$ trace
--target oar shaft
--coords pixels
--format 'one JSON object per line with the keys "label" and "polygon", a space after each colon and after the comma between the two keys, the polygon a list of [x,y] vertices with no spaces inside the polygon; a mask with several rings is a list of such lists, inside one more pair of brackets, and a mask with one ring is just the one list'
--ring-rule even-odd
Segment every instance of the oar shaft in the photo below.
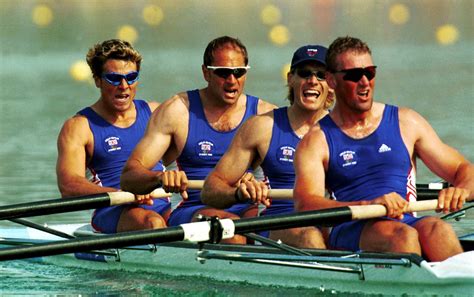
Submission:
{"label": "oar shaft", "polygon": [[[0,206],[0,220],[45,215],[68,212],[78,211],[123,204],[134,202],[136,201],[134,194],[127,192],[111,192],[77,197],[55,199],[24,203],[12,205]],[[161,189],[157,189],[151,195],[156,198],[169,197],[171,194],[165,192]]]}
{"label": "oar shaft", "polygon": [[[139,231],[74,239],[49,243],[43,243],[32,246],[25,246],[12,248],[0,249],[0,261],[5,260],[19,259],[77,252],[85,252],[98,249],[117,248],[128,246],[179,241],[186,239],[196,241],[212,240],[211,235],[217,233],[212,222],[196,222],[170,228],[147,231]],[[359,218],[374,218],[386,215],[386,207],[379,205],[370,205],[368,206],[357,206],[343,207],[280,215],[273,215],[251,218],[246,218],[233,221],[226,218],[223,234],[240,234],[268,230],[283,229],[307,226],[322,225],[333,225]],[[410,211],[431,210],[436,208],[438,202],[434,201],[410,202]]]}

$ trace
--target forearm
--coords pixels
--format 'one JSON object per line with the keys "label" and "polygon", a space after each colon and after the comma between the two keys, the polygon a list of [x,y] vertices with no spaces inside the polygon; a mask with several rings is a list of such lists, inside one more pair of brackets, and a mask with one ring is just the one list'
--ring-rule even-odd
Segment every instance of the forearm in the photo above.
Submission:
{"label": "forearm", "polygon": [[207,178],[204,184],[204,186],[201,192],[201,201],[205,204],[209,205],[216,208],[222,209],[227,208],[231,206],[237,202],[235,195],[237,187],[230,185],[222,179],[216,176],[211,173]]}
{"label": "forearm", "polygon": [[64,198],[69,197],[81,196],[90,195],[107,192],[114,192],[119,190],[111,187],[103,187],[92,182],[88,180],[84,177],[70,177],[68,178],[60,178],[58,181],[58,187],[62,197]]}
{"label": "forearm", "polygon": [[470,163],[464,163],[459,166],[459,167],[456,173],[455,179],[453,184],[457,187],[466,189],[470,191],[470,196],[469,194],[468,200],[473,200],[474,198],[474,165]]}
{"label": "forearm", "polygon": [[121,177],[121,190],[131,192],[135,194],[146,194],[150,193],[155,189],[161,187],[161,178],[162,172],[153,171],[145,168],[140,165],[131,164],[126,166],[123,171]]}

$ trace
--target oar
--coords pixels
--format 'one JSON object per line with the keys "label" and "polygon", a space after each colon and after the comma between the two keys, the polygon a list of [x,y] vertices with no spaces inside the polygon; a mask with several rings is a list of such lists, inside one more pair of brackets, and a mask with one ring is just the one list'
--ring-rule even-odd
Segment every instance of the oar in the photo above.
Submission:
{"label": "oar", "polygon": [[[0,220],[43,215],[68,212],[84,210],[97,208],[134,202],[136,201],[135,195],[128,192],[108,192],[110,193],[105,193],[76,197],[55,199],[24,203],[4,206],[0,206]],[[158,198],[168,197],[172,194],[167,193],[162,189],[156,189],[151,193],[151,197]]]}
{"label": "oar", "polygon": [[[320,210],[289,214],[240,219],[233,221],[229,219],[207,221],[184,224],[179,226],[162,229],[121,233],[59,241],[51,243],[42,243],[32,246],[28,246],[0,249],[0,261],[29,258],[88,251],[98,249],[119,248],[128,246],[181,241],[202,242],[206,241],[217,242],[221,239],[231,238],[236,234],[240,234],[263,231],[317,225],[333,225],[352,220],[374,218],[386,215],[386,208],[381,205],[369,205],[365,206],[351,206]],[[408,212],[416,211],[433,210],[437,208],[437,200],[410,202]]]}
{"label": "oar", "polygon": [[[417,190],[417,199],[422,200],[437,199],[439,191],[442,187],[440,188],[436,186],[436,187],[431,186],[423,184],[417,184],[417,188],[421,188]],[[293,189],[269,189],[269,193],[268,196],[275,200],[286,199],[292,199],[293,195]],[[188,188],[195,190],[202,190],[204,184],[204,180],[188,180]],[[441,183],[436,183],[436,185],[442,185]]]}

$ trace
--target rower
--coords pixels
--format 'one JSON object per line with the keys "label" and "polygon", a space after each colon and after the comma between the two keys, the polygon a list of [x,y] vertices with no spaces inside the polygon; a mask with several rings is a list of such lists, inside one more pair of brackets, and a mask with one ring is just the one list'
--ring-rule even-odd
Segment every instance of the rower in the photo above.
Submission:
{"label": "rower", "polygon": [[[198,215],[237,219],[241,217],[255,216],[258,208],[253,203],[244,202],[224,210],[212,208],[203,204],[200,199],[200,191],[194,190],[187,191],[187,179],[203,180],[225,152],[239,126],[252,115],[264,113],[276,107],[256,97],[244,94],[243,90],[249,68],[247,50],[240,40],[226,36],[213,39],[205,49],[202,71],[207,87],[180,93],[165,101],[152,116],[145,135],[131,155],[124,169],[121,179],[122,189],[144,195],[160,185],[168,192],[181,192],[184,199],[171,214],[168,223],[171,227],[197,220]],[[162,158],[167,166],[176,160],[179,170],[157,172],[150,169]],[[245,243],[245,238],[237,236],[226,242]]]}
{"label": "rower", "polygon": [[[135,100],[140,72],[142,56],[129,42],[116,39],[111,39],[95,45],[87,52],[87,62],[92,72],[95,85],[100,91],[100,97],[94,104],[81,110],[65,122],[58,137],[58,156],[56,169],[58,184],[62,197],[80,196],[108,192],[120,191],[120,176],[123,166],[132,150],[143,135],[151,114],[158,106],[159,102],[147,102],[143,100]],[[168,198],[150,200],[148,193],[138,197],[141,203],[103,207],[96,209],[92,217],[92,224],[96,231],[111,233],[143,229],[161,228],[166,226],[165,222],[170,212],[170,203]],[[163,171],[163,166],[159,160],[152,165],[154,170]],[[86,172],[92,172],[91,180],[86,176]]]}
{"label": "rower", "polygon": [[[270,202],[269,189],[293,189],[295,174],[294,176],[293,159],[295,150],[303,135],[321,118],[326,115],[333,101],[333,94],[325,80],[326,63],[325,65],[326,47],[318,45],[307,45],[299,48],[295,51],[287,77],[289,107],[283,107],[255,117],[247,121],[238,131],[230,147],[207,178],[201,195],[203,202],[217,208],[226,208],[242,201],[251,201],[255,203],[261,203],[267,207],[262,211],[262,216],[289,213],[294,212],[294,205],[292,200],[274,200]],[[264,234],[271,239],[280,240],[284,243],[298,247],[315,248],[325,248],[325,243],[320,230],[314,226],[279,230],[273,230]],[[261,166],[268,182],[252,179],[244,181],[237,185],[240,178],[248,168],[252,167]]]}
{"label": "rower", "polygon": [[[419,218],[405,213],[410,195],[411,181],[415,180],[416,157],[420,158],[433,172],[454,186],[440,190],[438,198],[438,209],[444,212],[459,210],[466,199],[474,199],[474,165],[453,148],[442,142],[432,127],[421,115],[410,109],[374,102],[374,93],[376,70],[369,47],[361,40],[351,37],[336,38],[329,48],[326,59],[328,69],[326,79],[330,87],[334,89],[337,99],[333,110],[307,133],[297,148],[295,162],[296,179],[294,191],[295,204],[298,211],[315,210],[352,205],[383,204],[387,209],[387,218],[364,220],[343,223],[333,228],[329,238],[330,248],[356,251],[399,252],[422,254],[432,261],[440,261],[462,252],[462,247],[452,227],[437,217],[429,216]],[[327,186],[336,200],[326,199],[323,195]]]}

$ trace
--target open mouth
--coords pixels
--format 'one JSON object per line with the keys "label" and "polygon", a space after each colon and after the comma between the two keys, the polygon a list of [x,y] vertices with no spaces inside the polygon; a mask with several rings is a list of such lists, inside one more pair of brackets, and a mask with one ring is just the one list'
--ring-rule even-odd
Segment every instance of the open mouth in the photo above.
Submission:
{"label": "open mouth", "polygon": [[369,90],[362,90],[364,91],[358,91],[357,94],[359,97],[365,98],[368,98],[369,94]]}
{"label": "open mouth", "polygon": [[306,90],[302,92],[304,97],[309,99],[311,98],[318,99],[321,93],[319,91],[315,90]]}
{"label": "open mouth", "polygon": [[238,91],[238,89],[234,89],[226,88],[225,87],[224,92],[227,95],[225,96],[231,97],[235,97],[237,95]]}
{"label": "open mouth", "polygon": [[118,94],[120,95],[115,95],[115,99],[120,100],[126,100],[131,96],[127,94]]}

